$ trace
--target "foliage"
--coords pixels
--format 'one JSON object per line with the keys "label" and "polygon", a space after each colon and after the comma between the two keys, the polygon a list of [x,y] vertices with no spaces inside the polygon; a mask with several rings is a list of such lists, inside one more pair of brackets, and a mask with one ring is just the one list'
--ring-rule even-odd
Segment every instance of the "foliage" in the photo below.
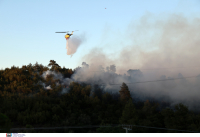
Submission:
{"label": "foliage", "polygon": [[138,123],[137,120],[138,122],[138,118],[136,110],[134,104],[132,103],[132,99],[130,98],[128,102],[127,102],[123,111],[122,116],[119,121],[120,121],[121,124],[132,124],[134,125]]}
{"label": "foliage", "polygon": [[[123,124],[128,124],[164,128],[195,131],[200,131],[200,113],[194,113],[182,104],[177,104],[174,108],[161,108],[158,103],[147,100],[144,102],[135,102],[130,93],[128,86],[124,82],[122,85],[119,93],[115,93],[103,92],[99,85],[92,86],[84,83],[72,82],[67,87],[63,87],[60,83],[59,79],[55,79],[52,75],[48,75],[45,80],[42,75],[45,71],[49,70],[49,68],[37,63],[33,65],[30,64],[21,68],[13,66],[0,71],[0,129],[5,128],[5,130],[1,130],[1,132],[9,132],[9,128],[19,128],[46,127],[75,126],[98,125]],[[18,132],[76,132],[81,132],[85,133],[89,132],[108,133],[125,133],[124,129],[120,127],[100,127],[100,128],[66,129],[53,129],[37,130],[29,129],[31,130],[15,131]],[[66,78],[70,78],[74,73],[73,69],[62,68],[52,59],[49,64],[50,70],[59,72]],[[130,132],[179,132],[177,131],[172,131],[134,127]],[[138,78],[140,73],[137,71],[129,71],[130,75],[133,76],[137,73]],[[50,89],[44,88],[48,86],[52,87]],[[64,89],[68,92],[61,93]],[[113,72],[114,74],[115,67],[113,67]]]}
{"label": "foliage", "polygon": [[121,90],[119,91],[120,95],[120,97],[121,101],[126,102],[131,98],[130,92],[128,86],[124,83],[122,83]]}

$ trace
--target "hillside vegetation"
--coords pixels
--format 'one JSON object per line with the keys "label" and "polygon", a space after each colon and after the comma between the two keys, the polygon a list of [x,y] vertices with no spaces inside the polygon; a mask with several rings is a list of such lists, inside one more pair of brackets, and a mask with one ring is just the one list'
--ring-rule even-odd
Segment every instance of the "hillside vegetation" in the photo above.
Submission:
{"label": "hillside vegetation", "polygon": [[[98,85],[90,85],[85,83],[75,82],[71,82],[69,86],[65,86],[57,83],[61,82],[50,74],[45,80],[41,75],[48,70],[49,70],[61,73],[64,78],[70,78],[76,71],[59,66],[54,60],[50,60],[48,67],[42,65],[37,63],[33,65],[30,64],[21,68],[14,66],[0,71],[0,128],[1,128],[0,132],[12,132],[10,128],[21,128],[44,127],[56,127],[75,126],[98,125],[127,124],[143,126],[164,128],[173,129],[195,131],[200,131],[200,113],[190,111],[187,107],[182,104],[177,104],[174,108],[166,107],[158,102],[147,100],[145,102],[137,101],[131,95],[128,87],[126,83],[122,83],[121,88],[118,93],[113,94],[105,91]],[[97,127],[95,128],[76,128],[60,129],[18,130],[14,132],[73,132],[89,132],[100,133],[98,132],[107,133],[111,132],[118,133],[123,133],[126,131],[121,127]],[[134,127],[129,132],[137,133],[151,132],[155,133],[160,132],[180,132],[182,131],[165,130],[149,128]],[[63,89],[68,91],[62,94]],[[50,89],[44,88],[50,85]]]}

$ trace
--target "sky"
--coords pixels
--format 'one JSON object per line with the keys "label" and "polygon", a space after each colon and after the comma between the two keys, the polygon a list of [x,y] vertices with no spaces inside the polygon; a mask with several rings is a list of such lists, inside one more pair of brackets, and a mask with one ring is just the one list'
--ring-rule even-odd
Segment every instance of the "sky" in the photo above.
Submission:
{"label": "sky", "polygon": [[[113,57],[118,56],[120,53],[126,46],[135,43],[133,42],[140,43],[142,48],[149,51],[157,49],[156,47],[150,46],[142,46],[142,42],[144,45],[144,37],[139,37],[135,42],[131,36],[134,32],[135,27],[130,27],[134,25],[138,27],[145,17],[149,17],[153,23],[156,19],[164,20],[171,15],[177,14],[183,16],[187,19],[200,18],[200,0],[175,0],[171,1],[167,0],[136,0],[95,0],[54,0],[31,0],[27,1],[21,0],[0,0],[0,68],[4,69],[8,67],[9,68],[14,65],[17,66],[27,65],[30,63],[34,64],[37,62],[46,66],[50,60],[54,60],[62,67],[71,68],[73,69],[79,66],[81,66],[82,62],[87,62],[86,57],[90,55],[95,49],[99,50]],[[72,57],[67,54],[65,34],[61,33],[54,33],[58,31],[71,31],[73,30],[77,30],[72,37],[78,37],[83,41]],[[147,36],[151,37],[151,33]],[[145,41],[147,45],[149,41]]]}

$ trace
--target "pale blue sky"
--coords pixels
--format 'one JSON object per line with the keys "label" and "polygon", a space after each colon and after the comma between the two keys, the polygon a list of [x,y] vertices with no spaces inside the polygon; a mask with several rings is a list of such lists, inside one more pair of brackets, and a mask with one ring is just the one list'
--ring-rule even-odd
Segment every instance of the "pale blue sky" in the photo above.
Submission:
{"label": "pale blue sky", "polygon": [[[0,0],[0,68],[9,68],[14,65],[17,66],[27,65],[30,63],[35,64],[36,60],[40,64],[47,65],[50,60],[55,60],[61,67],[74,68],[81,65],[82,57],[95,47],[103,47],[109,44],[123,41],[115,38],[119,31],[122,35],[126,32],[128,25],[132,22],[138,22],[145,14],[150,13],[154,15],[166,14],[174,14],[172,13],[182,14],[187,17],[196,16],[200,16],[200,0],[194,0],[183,1],[177,0],[130,0],[54,0],[27,0]],[[65,34],[56,34],[55,31],[66,31],[69,30],[79,30],[78,32],[74,32],[74,35],[80,36],[85,34],[85,41],[74,55],[72,58],[66,54],[66,41],[64,37]],[[111,49],[105,47],[105,52],[109,53]],[[124,48],[117,45],[115,49]]]}

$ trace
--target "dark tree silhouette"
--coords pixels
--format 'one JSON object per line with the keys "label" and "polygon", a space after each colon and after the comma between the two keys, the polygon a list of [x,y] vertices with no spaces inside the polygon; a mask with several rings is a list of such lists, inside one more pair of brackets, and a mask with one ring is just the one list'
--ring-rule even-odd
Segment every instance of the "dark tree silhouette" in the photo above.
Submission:
{"label": "dark tree silhouette", "polygon": [[130,92],[128,86],[124,83],[122,83],[121,90],[119,91],[120,95],[120,97],[121,101],[126,102],[131,98]]}
{"label": "dark tree silhouette", "polygon": [[56,70],[60,68],[60,66],[55,62],[57,61],[51,60],[50,59],[50,63],[47,65],[52,68],[50,69],[52,70]]}

